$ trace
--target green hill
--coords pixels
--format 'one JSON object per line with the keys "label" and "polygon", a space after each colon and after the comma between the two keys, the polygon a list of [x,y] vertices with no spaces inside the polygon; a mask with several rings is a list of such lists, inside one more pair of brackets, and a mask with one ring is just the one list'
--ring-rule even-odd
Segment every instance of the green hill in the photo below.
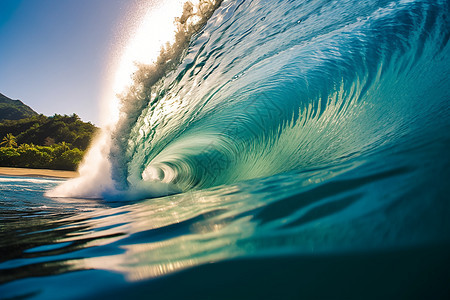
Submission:
{"label": "green hill", "polygon": [[34,116],[39,114],[19,100],[13,100],[0,93],[0,122],[4,120],[17,120]]}
{"label": "green hill", "polygon": [[89,122],[84,122],[75,114],[68,116],[55,114],[54,116],[48,117],[41,114],[32,117],[19,120],[7,120],[0,122],[0,140],[4,138],[8,134],[12,134],[15,138],[17,144],[31,144],[45,146],[63,142],[84,151],[89,145],[94,134],[97,129],[94,125]]}
{"label": "green hill", "polygon": [[37,168],[69,170],[75,170],[82,159],[97,129],[93,124],[84,122],[75,114],[70,116],[57,114],[50,117],[39,115],[19,120],[7,120],[0,122],[0,167],[14,167]]}
{"label": "green hill", "polygon": [[1,94],[0,95],[0,167],[14,167],[37,168],[69,170],[75,170],[82,159],[94,135],[98,128],[89,122],[83,122],[76,113],[69,116],[56,114],[50,117],[40,114],[38,114],[29,107],[18,100],[12,100]]}

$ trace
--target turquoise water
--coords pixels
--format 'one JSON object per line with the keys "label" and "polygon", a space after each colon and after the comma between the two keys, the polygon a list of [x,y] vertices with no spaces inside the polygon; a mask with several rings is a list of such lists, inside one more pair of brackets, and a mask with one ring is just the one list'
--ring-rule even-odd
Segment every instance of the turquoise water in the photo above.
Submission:
{"label": "turquoise water", "polygon": [[449,298],[450,222],[449,184],[450,174],[449,43],[449,1],[223,1],[201,32],[193,36],[176,69],[163,76],[156,83],[138,79],[124,100],[123,114],[110,137],[113,145],[105,156],[111,165],[113,188],[105,186],[94,178],[88,185],[96,187],[95,192],[79,185],[69,193],[78,197],[48,197],[44,194],[63,182],[55,179],[0,177],[0,254],[0,298],[27,297],[35,299],[123,297],[166,299],[324,299],[400,299]]}

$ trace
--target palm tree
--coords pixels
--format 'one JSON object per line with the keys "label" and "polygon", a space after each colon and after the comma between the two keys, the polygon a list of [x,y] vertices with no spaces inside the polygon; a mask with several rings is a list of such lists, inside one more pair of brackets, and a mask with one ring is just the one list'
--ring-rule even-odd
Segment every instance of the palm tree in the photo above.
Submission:
{"label": "palm tree", "polygon": [[60,146],[63,151],[64,152],[70,150],[70,149],[69,145],[65,142],[64,141],[60,143]]}
{"label": "palm tree", "polygon": [[30,145],[25,143],[26,144],[20,144],[18,147],[19,150],[27,150],[31,148]]}
{"label": "palm tree", "polygon": [[0,142],[0,146],[4,146],[10,148],[16,147],[17,145],[16,141],[16,137],[10,133],[8,133],[3,139],[1,143]]}

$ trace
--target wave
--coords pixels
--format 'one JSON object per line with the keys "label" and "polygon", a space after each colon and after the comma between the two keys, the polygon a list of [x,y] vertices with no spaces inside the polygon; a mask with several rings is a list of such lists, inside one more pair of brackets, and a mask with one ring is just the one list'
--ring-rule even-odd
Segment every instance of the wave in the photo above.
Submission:
{"label": "wave", "polygon": [[97,142],[81,171],[83,177],[68,182],[48,194],[51,196],[70,196],[130,199],[153,197],[268,176],[290,171],[330,167],[353,159],[366,160],[389,151],[405,151],[422,143],[430,143],[438,139],[449,123],[448,100],[450,96],[446,80],[449,76],[449,5],[447,1],[410,0],[396,1],[231,1],[204,1],[185,4],[182,16],[176,20],[178,31],[173,45],[164,47],[154,65],[140,65],[133,77],[135,81],[124,94],[120,95],[121,107],[119,120],[105,131],[101,141]]}

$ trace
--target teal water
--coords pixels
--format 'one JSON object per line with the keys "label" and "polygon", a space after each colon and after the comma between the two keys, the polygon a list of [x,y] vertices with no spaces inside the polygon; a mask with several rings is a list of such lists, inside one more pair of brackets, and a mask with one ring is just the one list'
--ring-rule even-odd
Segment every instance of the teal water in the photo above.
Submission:
{"label": "teal water", "polygon": [[154,82],[144,74],[123,98],[123,115],[110,135],[111,146],[105,155],[111,167],[111,186],[105,186],[99,176],[79,184],[64,183],[66,197],[47,197],[49,191],[64,182],[56,179],[0,177],[0,298],[67,299],[89,298],[222,299],[447,299],[450,294],[450,221],[449,184],[450,174],[449,43],[449,1],[414,0],[406,1],[223,1],[199,33],[193,36],[177,67]]}

